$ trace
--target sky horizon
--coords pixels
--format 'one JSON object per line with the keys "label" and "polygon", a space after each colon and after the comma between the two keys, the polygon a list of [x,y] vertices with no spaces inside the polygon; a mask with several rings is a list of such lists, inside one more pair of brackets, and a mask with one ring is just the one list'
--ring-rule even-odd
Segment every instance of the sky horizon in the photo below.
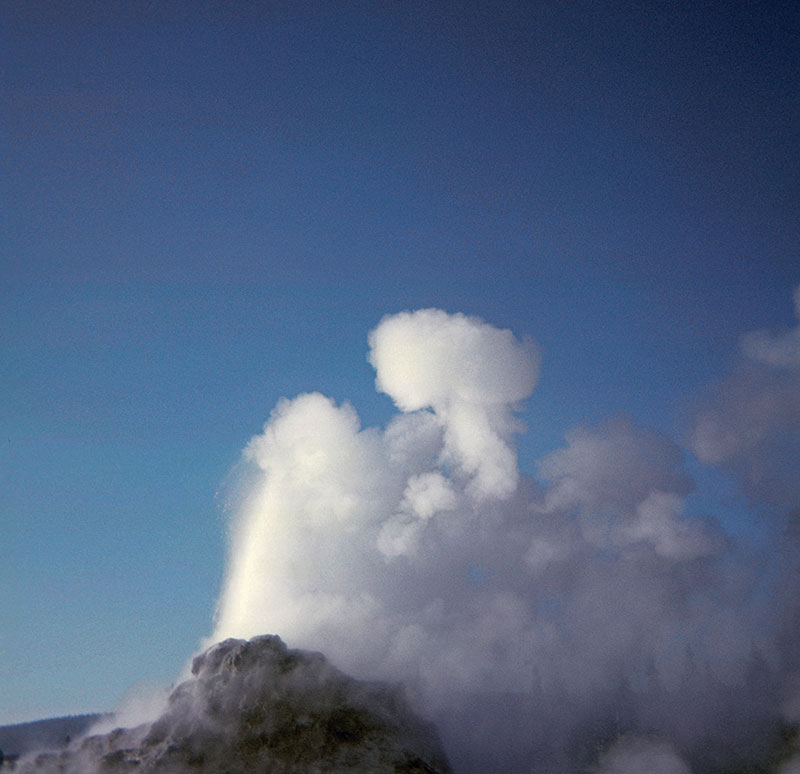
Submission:
{"label": "sky horizon", "polygon": [[[758,543],[792,508],[766,499],[738,458],[697,440],[698,419],[712,406],[722,414],[740,398],[718,398],[748,369],[785,368],[791,397],[800,252],[797,132],[800,102],[800,12],[788,2],[729,7],[534,4],[343,4],[9,2],[0,13],[4,42],[1,135],[7,151],[0,264],[3,562],[0,566],[0,724],[112,709],[136,683],[169,683],[214,628],[214,613],[225,582],[231,507],[242,452],[282,399],[316,391],[355,408],[363,427],[385,428],[396,412],[391,397],[376,390],[367,337],[389,315],[428,308],[463,314],[535,342],[542,356],[537,385],[518,413],[527,430],[515,440],[520,472],[540,486],[542,461],[567,446],[576,428],[604,428],[621,416],[675,443],[694,486],[687,510],[716,520],[730,537]],[[798,447],[797,414],[787,407],[778,449]],[[768,460],[786,473],[786,457]]]}

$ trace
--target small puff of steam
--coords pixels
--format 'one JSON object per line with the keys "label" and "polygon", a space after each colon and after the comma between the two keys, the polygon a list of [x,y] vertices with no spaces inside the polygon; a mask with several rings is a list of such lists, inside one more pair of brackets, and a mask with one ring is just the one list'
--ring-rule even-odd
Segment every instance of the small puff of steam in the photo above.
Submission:
{"label": "small puff of steam", "polygon": [[766,330],[759,330],[746,334],[741,341],[741,348],[744,354],[751,359],[764,363],[769,366],[780,368],[792,368],[800,366],[800,285],[798,285],[793,294],[795,313],[798,323],[793,329],[781,334],[772,334]]}
{"label": "small puff of steam", "polygon": [[533,342],[519,342],[510,330],[502,330],[487,324],[477,317],[469,317],[459,313],[451,315],[439,309],[425,309],[385,317],[369,336],[369,361],[377,371],[376,385],[379,390],[389,395],[400,409],[407,412],[429,407],[442,408],[454,402],[462,402],[489,406],[515,403],[528,397],[537,383],[540,357]]}

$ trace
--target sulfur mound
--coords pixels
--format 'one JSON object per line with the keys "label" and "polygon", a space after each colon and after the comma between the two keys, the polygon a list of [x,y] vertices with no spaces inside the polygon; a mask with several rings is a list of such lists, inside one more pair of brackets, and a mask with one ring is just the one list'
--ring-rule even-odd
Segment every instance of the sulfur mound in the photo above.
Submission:
{"label": "sulfur mound", "polygon": [[213,646],[193,661],[192,677],[175,688],[162,715],[151,724],[86,738],[64,752],[39,754],[19,763],[19,774],[121,774],[131,772],[157,772],[167,774],[304,774],[312,772],[372,772],[376,774],[449,774],[450,770],[434,727],[412,714],[400,689],[386,684],[356,681],[331,666],[321,654],[288,649],[279,637],[267,635],[249,641],[230,639]]}

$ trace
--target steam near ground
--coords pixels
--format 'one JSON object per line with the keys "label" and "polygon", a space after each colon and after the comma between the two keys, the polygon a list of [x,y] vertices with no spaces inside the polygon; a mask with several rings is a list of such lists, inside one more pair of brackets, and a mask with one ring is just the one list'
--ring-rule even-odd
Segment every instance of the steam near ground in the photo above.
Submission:
{"label": "steam near ground", "polygon": [[[358,676],[399,680],[409,687],[418,707],[438,721],[455,770],[568,771],[599,759],[600,772],[688,772],[763,754],[780,719],[800,720],[798,683],[788,679],[800,669],[797,563],[800,510],[800,326],[784,333],[756,332],[743,336],[738,367],[704,399],[690,445],[703,464],[717,465],[736,476],[769,538],[759,547],[735,540],[715,521],[686,507],[694,483],[684,467],[685,452],[673,439],[622,416],[568,431],[563,444],[538,462],[534,477],[519,472],[514,439],[526,430],[514,413],[536,387],[541,358],[535,343],[471,317],[429,309],[388,316],[369,335],[369,360],[376,370],[376,389],[391,396],[399,412],[384,429],[362,428],[355,408],[313,392],[279,402],[261,433],[245,448],[241,489],[232,522],[229,568],[211,641],[277,631],[291,646],[323,650],[337,666]],[[800,319],[800,287],[793,296]]]}
{"label": "steam near ground", "polygon": [[[779,724],[800,722],[800,598],[797,581],[800,534],[800,325],[787,332],[756,331],[742,337],[739,364],[703,399],[689,444],[699,461],[733,474],[746,494],[764,540],[734,539],[720,523],[686,506],[694,484],[684,465],[686,451],[671,438],[622,416],[567,431],[563,445],[540,460],[532,477],[519,471],[514,440],[526,430],[515,413],[535,389],[541,361],[537,345],[472,317],[431,309],[388,316],[369,335],[369,360],[376,370],[376,389],[391,396],[399,412],[384,429],[362,428],[355,408],[313,392],[279,402],[261,433],[246,446],[231,526],[229,566],[211,642],[277,632],[290,646],[321,650],[339,667],[356,676],[404,682],[417,708],[438,723],[455,771],[566,772],[592,768],[604,774],[706,772],[770,756]],[[785,755],[782,774],[800,771],[800,759]],[[793,296],[800,320],[800,287]]]}

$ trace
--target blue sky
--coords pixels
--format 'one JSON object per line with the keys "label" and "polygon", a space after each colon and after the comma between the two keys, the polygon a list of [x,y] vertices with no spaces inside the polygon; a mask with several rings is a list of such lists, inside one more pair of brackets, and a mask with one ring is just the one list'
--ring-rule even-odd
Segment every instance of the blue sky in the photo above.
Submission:
{"label": "blue sky", "polygon": [[[429,307],[470,314],[538,341],[544,351],[540,384],[522,412],[530,430],[519,442],[523,470],[561,443],[568,428],[624,413],[683,442],[698,397],[733,366],[742,333],[793,325],[791,294],[800,279],[798,10],[793,3],[712,4],[475,3],[11,2],[2,9],[2,135],[4,162],[0,256],[0,475],[3,559],[0,578],[0,722],[110,708],[134,680],[170,681],[209,630],[226,560],[225,482],[250,436],[259,431],[278,399],[312,389],[354,404],[365,425],[383,425],[393,412],[389,397],[376,393],[365,338],[386,313]],[[699,499],[719,517],[740,525],[742,506],[726,476],[701,470]]]}

